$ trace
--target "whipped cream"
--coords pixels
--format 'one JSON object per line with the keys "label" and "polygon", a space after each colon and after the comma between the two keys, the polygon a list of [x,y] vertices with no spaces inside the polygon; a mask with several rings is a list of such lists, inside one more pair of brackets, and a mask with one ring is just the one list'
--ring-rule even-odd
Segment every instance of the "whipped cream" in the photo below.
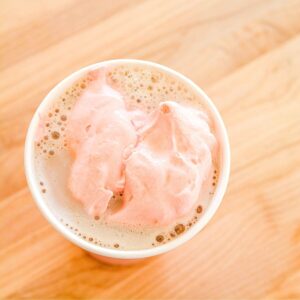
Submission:
{"label": "whipped cream", "polygon": [[[88,214],[92,216],[104,216],[109,220],[131,225],[167,225],[190,212],[197,201],[203,184],[212,168],[212,154],[217,146],[216,140],[210,129],[208,116],[204,112],[171,101],[161,102],[157,110],[148,115],[140,110],[126,108],[123,95],[106,82],[105,70],[93,71],[94,80],[89,85],[76,103],[70,114],[66,130],[66,137],[70,150],[74,157],[69,179],[69,188],[74,197],[83,204]],[[110,211],[108,207],[113,195],[123,192],[122,204],[117,211]]]}

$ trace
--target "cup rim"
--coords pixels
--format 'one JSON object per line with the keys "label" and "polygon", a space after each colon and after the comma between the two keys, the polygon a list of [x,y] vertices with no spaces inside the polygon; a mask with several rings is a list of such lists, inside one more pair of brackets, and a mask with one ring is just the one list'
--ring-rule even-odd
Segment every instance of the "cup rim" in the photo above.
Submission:
{"label": "cup rim", "polygon": [[[154,62],[134,59],[114,59],[100,62],[82,68],[74,72],[58,83],[46,96],[41,102],[35,112],[29,126],[26,137],[24,153],[24,157],[25,173],[29,189],[37,205],[44,216],[55,229],[71,242],[87,251],[95,254],[112,258],[123,259],[134,259],[150,257],[165,253],[180,246],[192,238],[204,228],[216,212],[222,201],[228,184],[230,169],[230,147],[227,132],[223,121],[219,112],[212,101],[200,87],[184,75],[168,67]],[[158,69],[179,79],[191,86],[196,93],[199,94],[202,100],[208,108],[214,120],[214,122],[218,128],[219,136],[218,140],[221,145],[222,155],[220,166],[220,173],[215,192],[210,204],[207,209],[198,221],[189,230],[170,242],[153,248],[136,250],[124,250],[112,249],[93,244],[80,238],[67,228],[58,220],[44,201],[40,190],[38,184],[34,178],[34,139],[40,113],[46,106],[50,102],[67,87],[71,85],[75,80],[80,78],[84,73],[107,65],[120,64],[125,64],[132,63],[139,65],[152,67]]]}

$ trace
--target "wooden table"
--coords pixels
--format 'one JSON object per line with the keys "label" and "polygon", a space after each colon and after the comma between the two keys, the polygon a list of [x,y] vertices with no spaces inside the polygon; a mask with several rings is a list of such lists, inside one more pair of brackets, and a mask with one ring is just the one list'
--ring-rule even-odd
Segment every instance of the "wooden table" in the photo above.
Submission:
{"label": "wooden table", "polygon": [[[63,0],[51,1],[0,0],[0,77],[0,298],[59,299],[300,299],[300,1],[211,0],[195,1],[178,0],[166,1],[156,0],[138,1],[118,0],[96,1]],[[170,253],[131,267],[104,266],[59,235],[41,216],[26,186],[23,165],[23,148],[26,129],[37,106],[49,90],[67,75],[83,66],[110,58],[138,58],[159,62],[184,73],[207,91],[221,112],[228,127],[232,150],[232,171],[229,188],[221,207],[209,226],[189,243]]]}

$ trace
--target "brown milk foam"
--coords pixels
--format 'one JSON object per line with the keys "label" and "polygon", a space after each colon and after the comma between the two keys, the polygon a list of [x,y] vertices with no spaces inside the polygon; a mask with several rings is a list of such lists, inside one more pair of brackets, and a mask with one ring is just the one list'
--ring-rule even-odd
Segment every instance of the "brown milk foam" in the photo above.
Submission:
{"label": "brown milk foam", "polygon": [[[43,136],[35,144],[35,164],[36,174],[44,200],[57,218],[76,235],[90,242],[104,247],[131,250],[145,249],[158,246],[168,242],[183,234],[199,220],[209,205],[213,195],[218,178],[218,157],[213,158],[214,168],[203,186],[197,203],[189,215],[179,219],[173,224],[163,227],[145,227],[108,223],[100,217],[93,218],[86,214],[81,204],[73,198],[67,187],[67,182],[72,161],[65,138],[65,128],[72,108],[84,90],[92,79],[89,75],[85,75],[71,86],[58,98],[53,101],[42,116],[47,132],[43,132]],[[141,67],[133,63],[108,66],[107,71],[108,80],[114,88],[121,92],[128,107],[138,108],[149,113],[157,108],[161,101],[174,101],[207,112],[200,97],[196,95],[190,87],[176,78],[166,73],[151,67]],[[117,194],[110,205],[112,210],[115,203],[119,203],[122,199],[122,194]],[[213,124],[210,124],[213,132]]]}

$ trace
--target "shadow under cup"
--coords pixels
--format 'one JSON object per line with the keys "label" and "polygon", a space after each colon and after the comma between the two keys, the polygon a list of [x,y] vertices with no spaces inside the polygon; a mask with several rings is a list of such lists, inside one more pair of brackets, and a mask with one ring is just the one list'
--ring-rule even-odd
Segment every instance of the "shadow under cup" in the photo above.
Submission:
{"label": "shadow under cup", "polygon": [[[230,150],[228,136],[222,119],[218,111],[208,96],[193,82],[181,74],[171,69],[153,62],[139,60],[125,59],[118,59],[99,63],[85,67],[67,77],[53,88],[40,104],[31,121],[26,137],[24,157],[26,177],[30,191],[39,208],[44,216],[54,227],[58,231],[62,234],[69,240],[78,246],[87,251],[95,258],[107,263],[126,265],[133,263],[138,262],[142,259],[162,254],[176,248],[186,242],[202,230],[213,216],[221,203],[227,187],[230,169]],[[215,133],[219,146],[219,177],[215,191],[210,204],[196,224],[183,234],[177,238],[165,244],[152,248],[140,250],[124,250],[112,249],[93,244],[80,238],[62,224],[52,212],[44,201],[35,175],[34,160],[34,151],[35,135],[39,121],[39,114],[45,111],[50,103],[64,92],[69,87],[75,82],[91,71],[106,66],[118,65],[119,64],[133,64],[143,67],[150,67],[168,74],[180,80],[191,88],[201,98],[203,103],[210,113],[214,123]]]}

